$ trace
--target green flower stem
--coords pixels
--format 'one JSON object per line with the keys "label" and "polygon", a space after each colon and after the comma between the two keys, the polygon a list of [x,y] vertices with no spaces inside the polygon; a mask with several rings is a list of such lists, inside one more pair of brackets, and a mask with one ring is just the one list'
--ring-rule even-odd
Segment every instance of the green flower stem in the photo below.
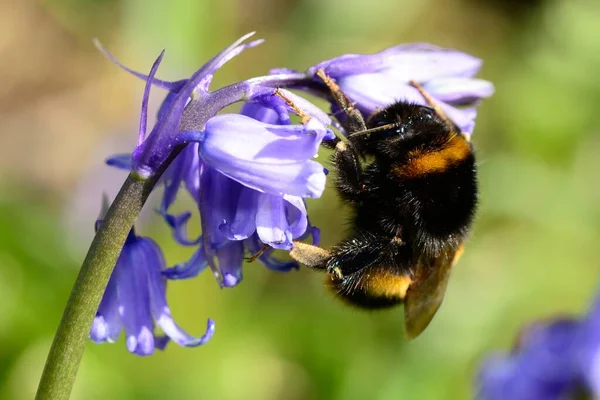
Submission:
{"label": "green flower stem", "polygon": [[129,175],[108,211],[93,240],[73,288],[52,344],[36,395],[37,400],[60,400],[69,398],[90,331],[93,320],[110,277],[128,234],[161,173],[157,173],[155,177],[147,180],[141,180],[132,174]]}

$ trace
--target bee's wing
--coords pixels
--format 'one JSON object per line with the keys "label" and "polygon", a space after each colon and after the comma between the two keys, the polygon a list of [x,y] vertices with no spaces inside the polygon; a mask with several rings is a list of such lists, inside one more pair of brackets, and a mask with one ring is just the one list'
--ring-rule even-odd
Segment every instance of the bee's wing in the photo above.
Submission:
{"label": "bee's wing", "polygon": [[430,265],[418,265],[415,277],[407,292],[404,305],[405,321],[405,331],[408,338],[412,339],[420,335],[429,324],[440,306],[443,300],[452,267],[459,259],[463,251],[462,245],[457,251],[445,254],[438,258]]}

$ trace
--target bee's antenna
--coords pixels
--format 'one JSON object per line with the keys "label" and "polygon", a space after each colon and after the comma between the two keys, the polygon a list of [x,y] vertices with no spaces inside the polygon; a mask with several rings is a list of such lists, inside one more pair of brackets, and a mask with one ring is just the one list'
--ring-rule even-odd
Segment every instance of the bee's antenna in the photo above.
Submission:
{"label": "bee's antenna", "polygon": [[400,121],[395,123],[392,123],[380,126],[373,128],[367,129],[353,133],[352,134],[351,136],[364,135],[368,135],[377,132],[389,129],[392,129],[397,127],[401,125]]}
{"label": "bee's antenna", "polygon": [[[412,79],[409,84],[419,91],[425,100],[436,113],[445,123],[448,127],[455,131],[462,133],[459,127],[451,120],[447,114],[441,107],[437,101],[433,97],[430,93],[425,90],[422,85]],[[468,135],[463,135],[468,139]]]}

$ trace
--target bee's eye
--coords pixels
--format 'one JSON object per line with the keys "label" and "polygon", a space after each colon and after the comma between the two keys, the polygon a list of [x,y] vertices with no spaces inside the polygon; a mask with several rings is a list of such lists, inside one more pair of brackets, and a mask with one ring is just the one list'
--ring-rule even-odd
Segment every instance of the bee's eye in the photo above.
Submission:
{"label": "bee's eye", "polygon": [[432,108],[427,106],[423,106],[421,110],[422,112],[422,117],[427,119],[431,119],[435,117],[437,115],[436,111]]}
{"label": "bee's eye", "polygon": [[406,128],[404,124],[401,125],[395,128],[395,133],[398,135],[404,135],[406,132]]}
{"label": "bee's eye", "polygon": [[390,122],[384,119],[380,119],[375,122],[374,127],[380,127],[391,124],[390,123]]}

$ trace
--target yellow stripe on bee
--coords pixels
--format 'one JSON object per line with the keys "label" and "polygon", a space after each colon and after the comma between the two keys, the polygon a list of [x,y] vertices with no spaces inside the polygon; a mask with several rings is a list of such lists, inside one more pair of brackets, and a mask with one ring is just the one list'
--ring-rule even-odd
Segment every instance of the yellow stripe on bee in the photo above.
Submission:
{"label": "yellow stripe on bee", "polygon": [[471,148],[468,142],[463,135],[458,135],[454,134],[449,139],[445,146],[438,150],[434,151],[423,151],[413,150],[408,155],[408,162],[395,165],[392,170],[397,176],[414,177],[426,174],[443,172],[451,166],[464,159],[471,153]]}
{"label": "yellow stripe on bee", "polygon": [[453,258],[451,266],[453,267],[459,260],[463,254],[464,252],[464,244],[457,249],[455,254]]}
{"label": "yellow stripe on bee", "polygon": [[408,288],[412,284],[412,280],[410,276],[393,274],[384,268],[381,268],[369,274],[365,281],[366,292],[372,296],[381,297],[403,299],[405,298]]}

